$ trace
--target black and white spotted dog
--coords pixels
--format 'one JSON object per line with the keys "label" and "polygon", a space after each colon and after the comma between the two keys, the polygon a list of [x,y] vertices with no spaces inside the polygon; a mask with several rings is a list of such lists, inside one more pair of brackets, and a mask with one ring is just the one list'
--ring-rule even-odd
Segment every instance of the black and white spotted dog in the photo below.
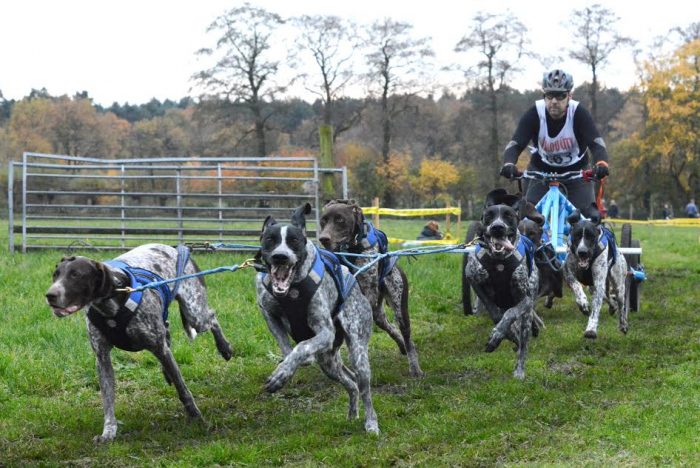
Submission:
{"label": "black and white spotted dog", "polygon": [[[406,354],[409,362],[409,372],[414,378],[423,375],[419,365],[417,350],[412,340],[408,304],[409,285],[405,273],[389,257],[378,262],[358,276],[358,282],[363,293],[372,306],[374,322],[396,342],[402,354]],[[351,198],[350,200],[332,200],[325,205],[320,220],[321,231],[318,239],[326,249],[335,252],[348,252],[357,254],[372,255],[386,252],[387,246],[386,236],[365,219],[361,207]],[[359,269],[374,260],[370,257],[348,257],[349,261]],[[385,300],[394,312],[395,319],[399,326],[400,334],[388,319],[384,307]]]}
{"label": "black and white spotted dog", "polygon": [[188,258],[188,248],[175,248],[159,244],[148,244],[136,248],[118,257],[113,261],[101,262],[78,256],[64,257],[53,273],[53,283],[46,293],[47,302],[57,317],[66,317],[84,308],[88,310],[86,320],[89,339],[95,355],[104,411],[103,434],[95,437],[95,443],[115,440],[117,429],[117,420],[115,416],[115,378],[110,353],[114,346],[129,351],[149,350],[159,359],[166,382],[174,385],[189,418],[201,418],[201,413],[184,381],[170,348],[171,340],[167,318],[169,300],[177,299],[186,335],[192,340],[197,334],[212,330],[218,352],[228,361],[232,355],[231,347],[224,335],[213,311],[208,307],[205,283],[202,277],[189,279],[137,293],[116,292],[127,286],[136,287],[154,281],[192,274],[200,271],[194,261]]}
{"label": "black and white spotted dog", "polygon": [[[574,292],[576,303],[583,314],[590,317],[584,335],[588,339],[596,339],[600,311],[604,299],[609,305],[610,314],[614,314],[617,310],[619,317],[618,330],[626,334],[628,330],[627,316],[628,312],[625,301],[627,266],[624,256],[618,252],[613,233],[602,225],[599,211],[594,203],[587,211],[588,220],[582,220],[580,211],[576,211],[567,218],[572,227],[569,236],[569,247],[564,266],[564,279]],[[592,287],[592,303],[590,308],[582,284]]]}
{"label": "black and white spotted dog", "polygon": [[[344,386],[350,396],[348,419],[359,417],[358,396],[362,397],[365,414],[364,426],[368,433],[378,434],[379,430],[370,390],[370,367],[368,355],[368,346],[372,330],[372,313],[370,305],[358,287],[352,287],[354,279],[346,267],[341,265],[333,254],[319,249],[306,237],[305,218],[312,210],[308,203],[296,211],[292,218],[292,225],[280,225],[270,216],[264,221],[259,258],[265,271],[256,276],[257,301],[268,326],[279,345],[285,357],[268,379],[264,388],[271,393],[282,388],[292,377],[298,368],[314,358],[328,377]],[[352,371],[343,364],[340,354],[340,347],[344,341],[347,345]],[[297,344],[293,348],[290,343],[289,335]]]}
{"label": "black and white spotted dog", "polygon": [[516,345],[518,354],[514,373],[515,377],[521,379],[525,377],[524,365],[527,355],[530,332],[537,336],[543,324],[534,311],[534,305],[539,286],[539,274],[534,262],[534,248],[531,241],[519,233],[518,228],[519,221],[526,216],[540,225],[544,223],[544,218],[537,212],[532,204],[523,202],[516,195],[508,195],[504,189],[495,189],[488,194],[481,220],[483,227],[480,237],[480,242],[474,253],[470,254],[465,269],[465,277],[496,325],[486,345],[486,352],[493,352],[506,337]]}

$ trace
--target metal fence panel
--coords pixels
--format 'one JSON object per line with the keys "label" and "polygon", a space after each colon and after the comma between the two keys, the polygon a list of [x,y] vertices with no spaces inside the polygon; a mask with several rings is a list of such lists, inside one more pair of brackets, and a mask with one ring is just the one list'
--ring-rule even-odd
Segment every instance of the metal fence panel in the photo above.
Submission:
{"label": "metal fence panel", "polygon": [[[323,172],[337,174],[343,198],[347,198],[347,172],[345,168],[331,169],[319,168],[315,158],[158,158],[111,160],[31,153],[25,153],[21,163],[11,163],[8,180],[10,250],[14,250],[14,233],[21,233],[21,251],[46,248],[69,248],[73,245],[90,246],[107,250],[128,249],[146,241],[161,242],[256,242],[265,216],[272,215],[281,222],[288,222],[295,208],[305,201],[312,204],[314,217],[308,220],[310,236],[314,233],[320,217],[320,177]],[[16,226],[13,199],[16,182],[13,175],[16,169],[21,170],[21,226]]]}

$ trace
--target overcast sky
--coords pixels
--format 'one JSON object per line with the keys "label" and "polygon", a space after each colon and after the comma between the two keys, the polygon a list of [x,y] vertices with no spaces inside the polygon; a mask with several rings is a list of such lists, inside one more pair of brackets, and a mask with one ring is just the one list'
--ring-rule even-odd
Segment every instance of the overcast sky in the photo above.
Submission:
{"label": "overcast sky", "polygon": [[[97,103],[107,106],[113,102],[139,104],[154,98],[176,100],[192,94],[190,77],[206,65],[195,56],[196,49],[214,46],[215,36],[206,34],[206,28],[216,17],[232,7],[242,5],[242,1],[200,0],[0,0],[0,89],[6,99],[21,99],[33,89],[45,87],[52,95],[72,94],[85,90]],[[445,65],[466,57],[452,53],[454,46],[466,32],[475,13],[480,10],[495,13],[511,11],[528,27],[534,51],[542,55],[564,55],[571,36],[565,27],[571,11],[595,3],[583,0],[554,1],[522,0],[401,1],[355,0],[347,2],[320,0],[255,0],[250,2],[286,17],[305,14],[334,14],[366,24],[386,16],[413,24],[416,38],[430,35],[438,64]],[[647,46],[653,37],[664,34],[673,27],[700,20],[700,3],[696,0],[667,0],[651,3],[627,0],[605,1],[599,2],[620,16],[619,32],[638,40],[641,46]],[[614,53],[610,63],[598,74],[605,85],[625,89],[631,87],[635,79],[631,50]],[[515,87],[532,89],[538,85],[543,69],[536,63],[532,63],[514,80]],[[573,74],[577,83],[590,80],[590,71],[571,60],[565,59],[555,64]]]}

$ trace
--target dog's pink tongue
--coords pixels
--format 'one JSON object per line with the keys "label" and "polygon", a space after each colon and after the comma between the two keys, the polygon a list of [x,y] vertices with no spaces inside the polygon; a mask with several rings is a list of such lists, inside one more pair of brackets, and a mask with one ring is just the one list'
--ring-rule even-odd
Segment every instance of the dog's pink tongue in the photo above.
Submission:
{"label": "dog's pink tongue", "polygon": [[514,250],[514,247],[510,241],[506,238],[504,239],[497,239],[496,238],[495,243],[501,246],[507,250],[510,251]]}

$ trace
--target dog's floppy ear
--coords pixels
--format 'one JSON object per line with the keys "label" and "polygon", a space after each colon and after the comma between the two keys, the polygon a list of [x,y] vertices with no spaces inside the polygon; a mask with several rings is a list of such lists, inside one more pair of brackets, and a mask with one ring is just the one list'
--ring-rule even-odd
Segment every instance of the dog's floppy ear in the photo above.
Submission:
{"label": "dog's floppy ear", "polygon": [[520,209],[520,218],[522,219],[526,217],[534,222],[540,226],[544,225],[545,220],[541,213],[539,213],[533,204],[525,201],[526,202],[521,202]]}
{"label": "dog's floppy ear", "polygon": [[114,281],[113,276],[111,272],[103,263],[99,262],[93,261],[93,264],[96,270],[97,284],[97,297],[102,298],[110,296],[112,292],[114,285]]}
{"label": "dog's floppy ear", "polygon": [[588,208],[586,212],[587,216],[591,222],[592,222],[597,225],[599,225],[601,221],[601,215],[596,203],[594,201]]}
{"label": "dog's floppy ear", "polygon": [[567,222],[573,226],[574,224],[578,223],[581,219],[581,214],[579,210],[577,210],[567,217]]}
{"label": "dog's floppy ear", "polygon": [[498,188],[500,189],[495,189],[491,191],[486,195],[485,204],[485,208],[495,205],[502,204],[502,200],[508,195],[506,190],[502,188]]}
{"label": "dog's floppy ear", "polygon": [[328,200],[324,206],[324,209],[331,205],[339,203],[337,199],[330,199],[332,200]]}
{"label": "dog's floppy ear", "polygon": [[516,211],[519,210],[520,204],[521,204],[521,200],[520,196],[516,195],[506,195],[501,199],[500,204],[502,204],[508,206],[515,209]]}
{"label": "dog's floppy ear", "polygon": [[292,225],[297,227],[301,229],[305,235],[306,231],[306,215],[310,214],[312,209],[310,203],[307,203],[302,206],[298,208],[294,214],[291,219]]}
{"label": "dog's floppy ear", "polygon": [[263,233],[268,228],[273,225],[278,224],[276,220],[271,216],[273,215],[268,215],[265,219],[263,223],[262,230]]}

